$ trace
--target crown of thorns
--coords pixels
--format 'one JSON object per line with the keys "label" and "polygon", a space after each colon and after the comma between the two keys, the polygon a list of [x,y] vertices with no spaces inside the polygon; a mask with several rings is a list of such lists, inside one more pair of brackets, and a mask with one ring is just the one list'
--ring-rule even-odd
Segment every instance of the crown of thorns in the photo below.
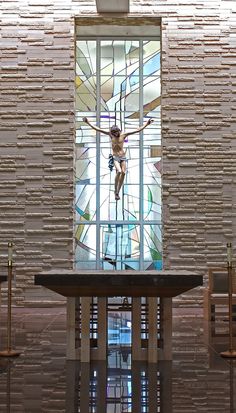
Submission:
{"label": "crown of thorns", "polygon": [[121,131],[120,130],[120,129],[117,125],[113,125],[110,130],[111,130],[111,132]]}

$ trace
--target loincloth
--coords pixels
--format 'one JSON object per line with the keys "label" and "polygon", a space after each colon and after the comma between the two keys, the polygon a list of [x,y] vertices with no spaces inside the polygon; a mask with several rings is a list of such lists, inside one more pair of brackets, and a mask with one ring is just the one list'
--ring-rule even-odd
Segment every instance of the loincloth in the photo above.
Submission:
{"label": "loincloth", "polygon": [[113,154],[113,158],[115,162],[116,161],[120,163],[123,161],[126,161],[126,157],[124,156],[119,157],[121,156],[114,156]]}

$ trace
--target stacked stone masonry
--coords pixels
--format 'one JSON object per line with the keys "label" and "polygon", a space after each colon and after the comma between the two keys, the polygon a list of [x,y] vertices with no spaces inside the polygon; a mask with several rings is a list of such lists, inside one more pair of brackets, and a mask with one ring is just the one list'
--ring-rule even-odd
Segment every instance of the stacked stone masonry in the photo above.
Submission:
{"label": "stacked stone masonry", "polygon": [[[1,115],[0,132],[0,245],[1,271],[6,271],[7,251],[7,241],[14,241],[15,298],[19,306],[26,302],[27,291],[33,291],[33,274],[53,268],[73,268],[73,199],[75,122],[74,117],[74,45],[75,17],[89,17],[92,23],[98,17],[94,1],[60,0],[5,0],[0,4],[1,22],[1,94],[0,109]],[[236,2],[224,0],[184,0],[130,1],[130,16],[141,19],[152,17],[161,18],[162,46],[162,131],[163,153],[163,248],[165,268],[190,269],[205,274],[208,266],[224,264],[226,260],[226,242],[235,242],[236,217],[235,204],[236,190]],[[182,298],[192,304],[194,294],[189,294]],[[39,296],[43,301],[45,292],[40,290]],[[116,15],[108,17],[110,21],[115,21]],[[201,302],[201,290],[196,296]]]}

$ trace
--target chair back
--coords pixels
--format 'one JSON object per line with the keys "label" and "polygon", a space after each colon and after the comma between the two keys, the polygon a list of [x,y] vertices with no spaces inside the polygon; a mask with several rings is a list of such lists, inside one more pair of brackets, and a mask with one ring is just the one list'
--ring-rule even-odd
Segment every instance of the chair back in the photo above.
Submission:
{"label": "chair back", "polygon": [[[209,289],[211,293],[222,294],[227,294],[228,292],[228,269],[225,267],[216,267],[214,268],[210,268],[208,269],[209,281]],[[235,270],[232,268],[231,272],[232,276],[232,292],[236,294],[236,281]]]}

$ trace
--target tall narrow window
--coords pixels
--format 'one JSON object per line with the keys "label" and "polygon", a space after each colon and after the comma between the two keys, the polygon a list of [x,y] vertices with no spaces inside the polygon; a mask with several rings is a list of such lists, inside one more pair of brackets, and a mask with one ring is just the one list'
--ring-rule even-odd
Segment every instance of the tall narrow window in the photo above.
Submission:
{"label": "tall narrow window", "polygon": [[[81,38],[76,41],[76,196],[75,207],[76,211],[75,252],[76,268],[84,269],[115,270],[138,269],[143,270],[162,268],[161,215],[161,142],[160,117],[160,38],[116,37],[112,38],[112,25],[111,28],[111,37]],[[94,131],[83,121],[83,117],[87,117],[91,123],[107,130],[114,124],[118,125],[122,131],[134,131],[151,117],[155,121],[141,132],[130,136],[125,144],[127,163],[127,171],[119,202],[114,199],[114,188],[115,172],[108,169],[108,160],[111,149],[110,137]]]}

